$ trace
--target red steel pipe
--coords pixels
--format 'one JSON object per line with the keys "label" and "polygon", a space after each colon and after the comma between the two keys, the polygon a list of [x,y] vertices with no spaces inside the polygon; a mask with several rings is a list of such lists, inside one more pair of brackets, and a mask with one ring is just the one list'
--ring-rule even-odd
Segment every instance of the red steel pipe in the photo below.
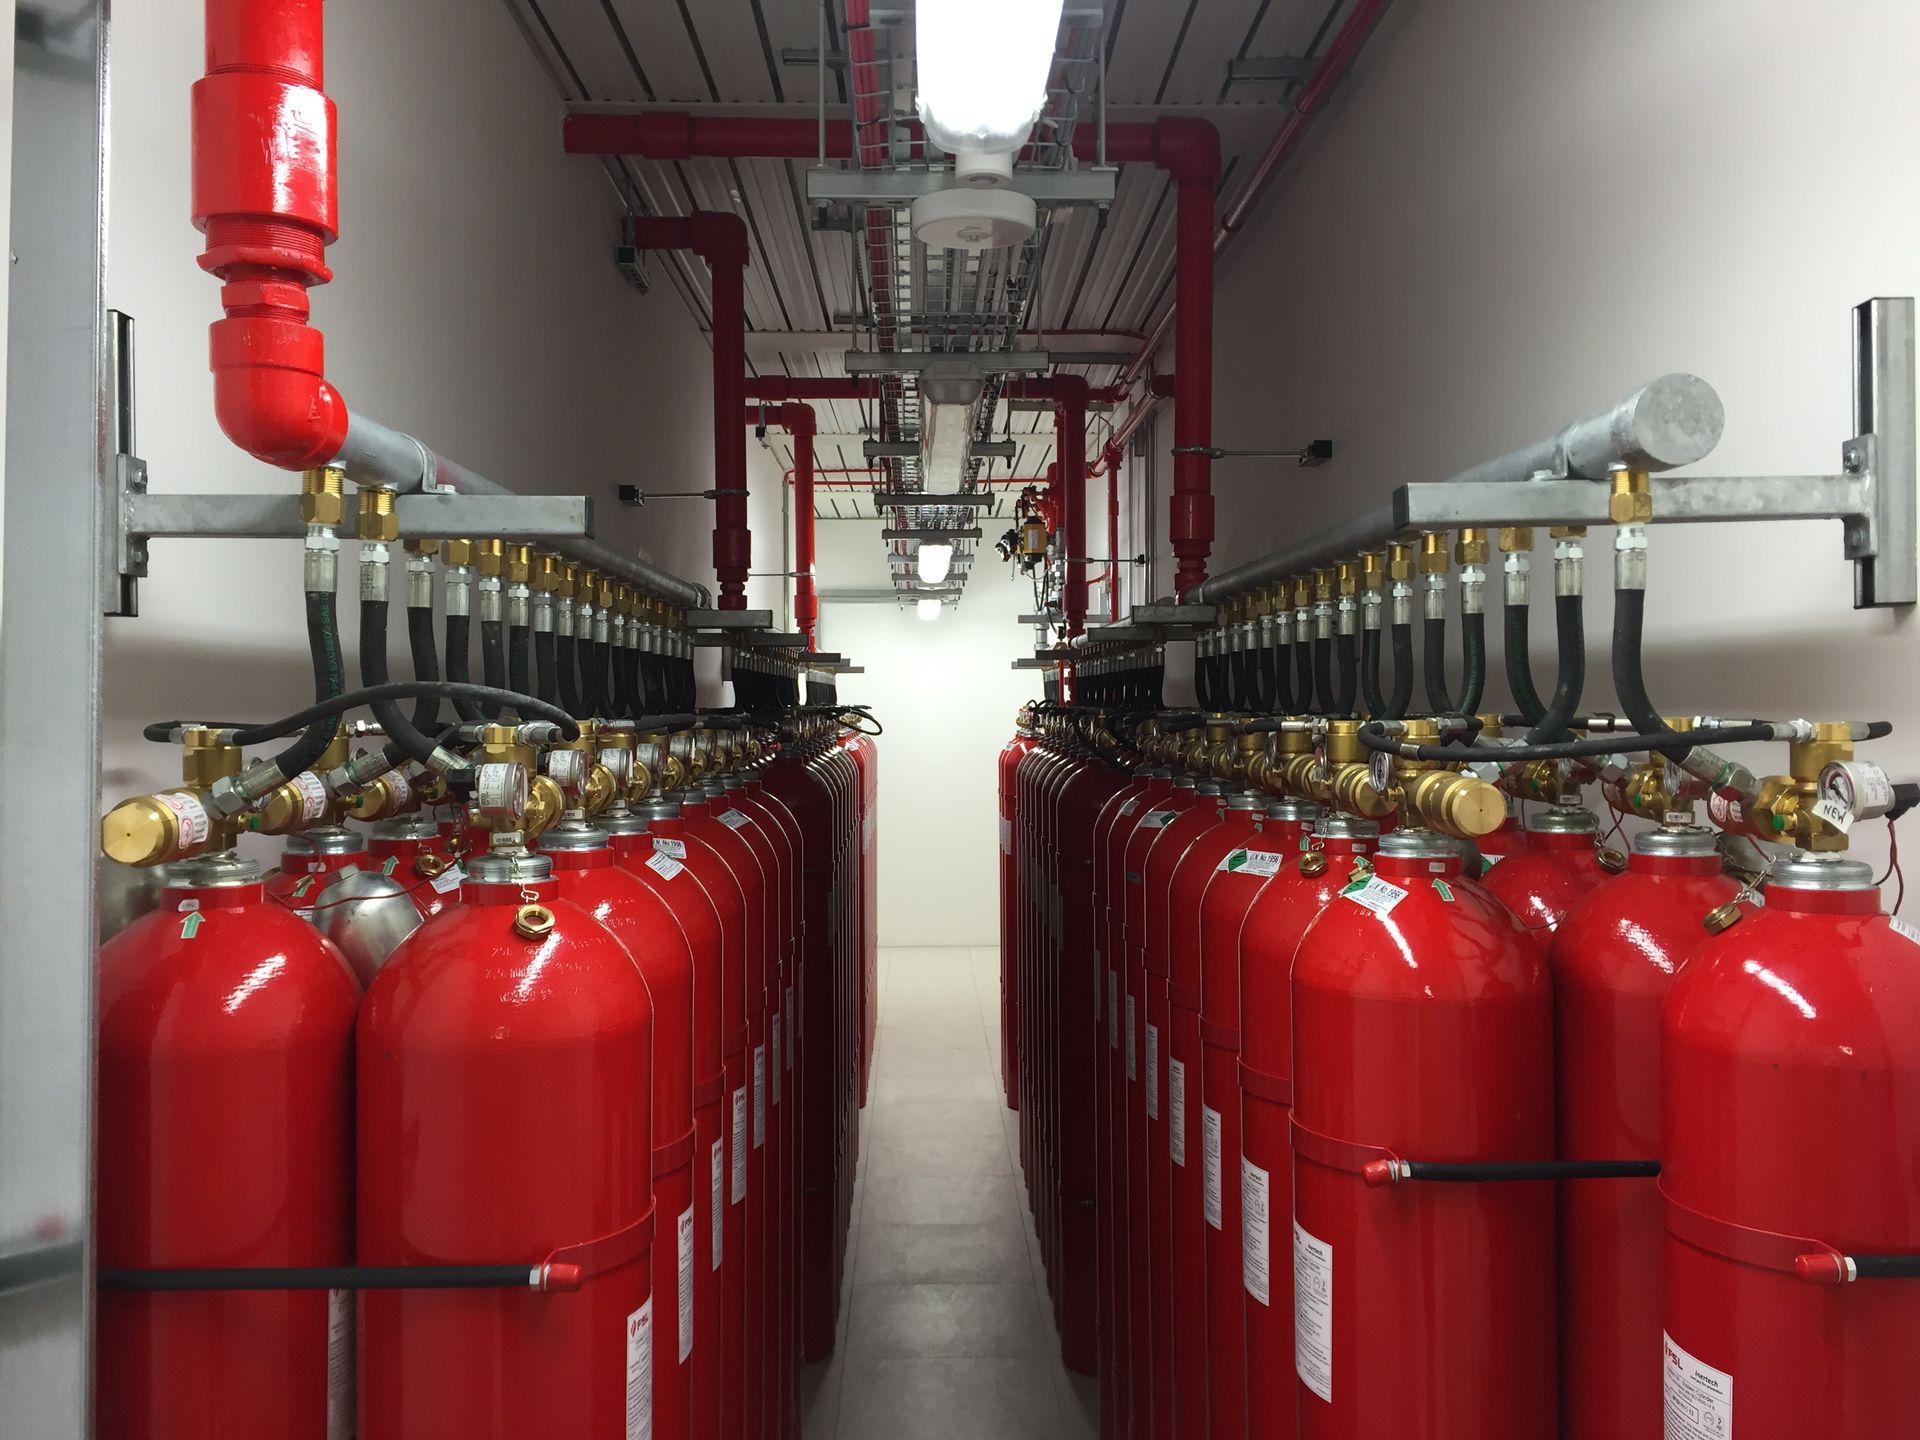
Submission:
{"label": "red steel pipe", "polygon": [[746,581],[751,562],[745,432],[738,420],[746,403],[744,274],[749,253],[745,220],[733,213],[702,211],[686,217],[643,217],[632,221],[633,242],[639,249],[689,249],[707,261],[712,276],[715,472],[717,493],[713,539],[713,561],[718,584],[718,607],[724,610],[746,609]]}
{"label": "red steel pipe", "polygon": [[1086,491],[1088,472],[1086,457],[1086,420],[1090,389],[1082,377],[1055,373],[1049,377],[1012,381],[1003,386],[1001,393],[1007,399],[1046,400],[1055,403],[1057,458],[1048,473],[1059,478],[1063,539],[1067,552],[1063,592],[1063,608],[1068,636],[1084,633],[1087,607],[1086,550]]}
{"label": "red steel pipe", "polygon": [[1119,554],[1119,469],[1125,452],[1111,439],[1102,452],[1107,482],[1108,535],[1108,567],[1107,576],[1109,621],[1119,620],[1119,581],[1121,560]]}
{"label": "red steel pipe", "polygon": [[774,406],[746,408],[747,425],[780,425],[793,437],[794,466],[790,474],[794,489],[794,578],[793,601],[795,624],[806,639],[808,650],[813,649],[818,615],[818,604],[815,578],[816,538],[814,510],[816,413],[809,403],[787,402]]}

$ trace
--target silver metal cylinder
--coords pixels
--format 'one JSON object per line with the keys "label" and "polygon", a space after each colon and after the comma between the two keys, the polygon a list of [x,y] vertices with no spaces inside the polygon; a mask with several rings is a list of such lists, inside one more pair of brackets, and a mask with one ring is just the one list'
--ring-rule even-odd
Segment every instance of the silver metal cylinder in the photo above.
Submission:
{"label": "silver metal cylinder", "polygon": [[1647,583],[1647,537],[1644,527],[1624,526],[1617,530],[1615,538],[1614,579],[1617,590],[1645,590]]}
{"label": "silver metal cylinder", "polygon": [[537,633],[552,633],[554,626],[554,597],[549,591],[535,591],[532,599],[531,618],[532,629]]}
{"label": "silver metal cylinder", "polygon": [[1336,602],[1335,619],[1335,630],[1338,635],[1350,637],[1357,633],[1358,611],[1354,597],[1342,595]]}
{"label": "silver metal cylinder", "polygon": [[471,615],[471,590],[474,572],[471,566],[453,565],[447,568],[445,575],[445,613],[451,617],[467,617]]}
{"label": "silver metal cylinder", "polygon": [[431,555],[409,553],[407,565],[408,595],[407,602],[409,609],[431,609],[433,602],[435,563]]}
{"label": "silver metal cylinder", "polygon": [[565,638],[573,638],[575,634],[575,621],[576,603],[564,597],[556,600],[553,626],[556,637]]}

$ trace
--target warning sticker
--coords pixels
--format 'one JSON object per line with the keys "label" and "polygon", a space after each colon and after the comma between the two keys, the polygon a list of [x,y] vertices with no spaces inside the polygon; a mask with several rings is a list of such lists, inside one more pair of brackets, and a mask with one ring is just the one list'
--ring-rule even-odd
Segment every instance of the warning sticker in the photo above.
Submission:
{"label": "warning sticker", "polygon": [[1150,1023],[1145,1026],[1145,1065],[1146,1111],[1149,1120],[1157,1120],[1159,1116],[1158,1083],[1158,1028]]}
{"label": "warning sticker", "polygon": [[711,1225],[710,1250],[711,1255],[710,1270],[718,1270],[722,1263],[724,1248],[724,1179],[725,1161],[723,1140],[715,1139],[712,1144],[710,1158],[711,1175],[710,1182],[711,1195],[710,1208]]}
{"label": "warning sticker", "polygon": [[1186,1106],[1185,1063],[1170,1057],[1168,1062],[1170,1147],[1172,1163],[1184,1167],[1186,1162],[1185,1126]]}
{"label": "warning sticker", "polygon": [[750,823],[750,818],[736,808],[731,808],[716,817],[720,822],[732,829],[737,830],[746,826]]}
{"label": "warning sticker", "polygon": [[180,847],[184,848],[204,843],[210,834],[210,816],[205,806],[197,796],[187,791],[157,793],[153,798],[175,816]]}
{"label": "warning sticker", "polygon": [[753,1148],[762,1148],[765,1139],[766,1081],[767,1070],[765,1045],[755,1047],[753,1059],[753,1095],[752,1140]]}
{"label": "warning sticker", "polygon": [[794,1016],[794,1006],[795,994],[793,985],[789,984],[785,987],[785,1003],[784,1007],[786,1047],[784,1061],[785,1068],[790,1071],[793,1064],[794,1032],[795,1027]]}
{"label": "warning sticker", "polygon": [[326,1440],[353,1440],[354,1432],[355,1360],[353,1291],[334,1289],[328,1292],[327,1363],[327,1409]]}
{"label": "warning sticker", "polygon": [[657,854],[668,856],[676,860],[684,860],[687,853],[685,842],[675,838],[655,836],[652,842],[653,851]]}
{"label": "warning sticker", "polygon": [[449,866],[431,879],[430,884],[432,889],[438,893],[448,893],[459,888],[463,884],[465,877],[463,868],[457,864]]}
{"label": "warning sticker", "polygon": [[1269,1173],[1254,1164],[1243,1155],[1241,1160],[1243,1285],[1247,1293],[1262,1305],[1269,1305]]}
{"label": "warning sticker", "polygon": [[1126,998],[1125,1009],[1126,1026],[1125,1049],[1125,1062],[1126,1076],[1129,1082],[1136,1081],[1135,998],[1129,993]]}
{"label": "warning sticker", "polygon": [[1353,882],[1340,891],[1342,896],[1383,917],[1389,914],[1408,895],[1406,890],[1376,876],[1369,876],[1364,879]]}
{"label": "warning sticker", "polygon": [[1133,814],[1138,807],[1139,801],[1137,797],[1127,799],[1120,808],[1119,813],[1122,817]]}
{"label": "warning sticker", "polygon": [[772,1090],[771,1103],[777,1107],[781,1101],[781,1079],[782,1031],[780,1015],[776,1013],[773,1019],[771,1034],[772,1055],[771,1062],[771,1080]]}
{"label": "warning sticker", "polygon": [[1117,972],[1110,967],[1107,972],[1107,1031],[1110,1050],[1119,1048],[1119,1016]]}
{"label": "warning sticker", "polygon": [[1663,1333],[1664,1440],[1733,1440],[1733,1379],[1729,1374],[1704,1364]]}
{"label": "warning sticker", "polygon": [[680,861],[662,852],[656,852],[645,862],[648,868],[654,871],[663,878],[670,880],[677,877],[686,868]]}
{"label": "warning sticker", "polygon": [[1210,1227],[1218,1231],[1223,1228],[1222,1182],[1222,1114],[1202,1103],[1203,1138],[1203,1174],[1205,1216]]}
{"label": "warning sticker", "polygon": [[1141,823],[1148,828],[1163,828],[1170,824],[1178,815],[1180,811],[1168,809],[1151,812]]}
{"label": "warning sticker", "polygon": [[677,1219],[677,1276],[678,1294],[677,1317],[677,1362],[683,1364],[688,1360],[693,1345],[695,1217],[691,1204]]}
{"label": "warning sticker", "polygon": [[1216,867],[1217,871],[1262,876],[1271,876],[1277,873],[1285,858],[1281,853],[1261,850],[1236,849],[1224,857]]}
{"label": "warning sticker", "polygon": [[1293,1227],[1294,1247],[1294,1292],[1296,1371],[1302,1383],[1323,1400],[1332,1403],[1332,1363],[1333,1247],[1311,1235],[1296,1222]]}
{"label": "warning sticker", "polygon": [[303,822],[311,823],[318,820],[326,810],[328,797],[325,785],[319,776],[310,771],[303,771],[290,782],[300,802],[300,816]]}
{"label": "warning sticker", "polygon": [[1002,818],[999,823],[1000,850],[1003,855],[1011,855],[1012,848],[1013,825],[1009,819]]}
{"label": "warning sticker", "polygon": [[626,1319],[626,1440],[650,1440],[652,1433],[652,1302],[651,1297]]}
{"label": "warning sticker", "polygon": [[743,1204],[747,1191],[747,1091],[744,1085],[732,1091],[732,1176],[730,1204]]}

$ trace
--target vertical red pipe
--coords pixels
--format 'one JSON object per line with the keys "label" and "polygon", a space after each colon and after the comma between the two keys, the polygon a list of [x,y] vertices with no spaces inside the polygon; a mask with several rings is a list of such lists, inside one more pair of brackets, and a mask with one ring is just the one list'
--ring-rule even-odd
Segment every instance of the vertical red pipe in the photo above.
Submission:
{"label": "vertical red pipe", "polygon": [[745,421],[751,425],[778,424],[793,436],[794,465],[790,473],[794,494],[794,570],[793,607],[796,626],[806,638],[808,648],[813,649],[818,615],[818,604],[815,580],[816,542],[814,507],[817,415],[810,403],[787,402],[748,408]]}
{"label": "vertical red pipe", "polygon": [[719,589],[718,606],[725,611],[746,609],[745,587],[751,560],[745,432],[738,420],[745,405],[746,379],[744,274],[748,256],[746,224],[737,214],[703,211],[684,218],[645,217],[632,222],[634,244],[641,249],[690,249],[707,261],[712,276],[716,522],[713,537],[713,561]]}
{"label": "vertical red pipe", "polygon": [[1056,404],[1055,414],[1064,542],[1067,552],[1063,588],[1063,608],[1068,636],[1084,633],[1087,608],[1086,553],[1086,497],[1087,493],[1086,422],[1088,387],[1084,379],[1073,376],[1055,376],[1051,382]]}
{"label": "vertical red pipe", "polygon": [[1108,443],[1103,453],[1107,482],[1108,548],[1108,613],[1110,622],[1119,620],[1119,579],[1120,575],[1119,538],[1119,470],[1124,455],[1117,445]]}
{"label": "vertical red pipe", "polygon": [[1210,487],[1210,458],[1200,451],[1211,445],[1214,278],[1214,176],[1196,174],[1183,176],[1178,183],[1176,227],[1176,367],[1174,483],[1171,499],[1170,540],[1177,561],[1176,594],[1205,580],[1213,535],[1214,505]]}

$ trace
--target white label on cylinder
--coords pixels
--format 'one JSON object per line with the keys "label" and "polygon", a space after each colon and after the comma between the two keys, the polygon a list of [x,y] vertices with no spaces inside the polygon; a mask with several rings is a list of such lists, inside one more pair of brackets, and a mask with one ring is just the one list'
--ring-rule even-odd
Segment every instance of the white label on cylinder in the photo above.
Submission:
{"label": "white label on cylinder", "polygon": [[210,834],[210,815],[201,800],[190,791],[156,793],[154,799],[176,817],[179,848],[185,848],[204,843]]}
{"label": "white label on cylinder", "polygon": [[732,829],[737,830],[744,827],[750,823],[749,817],[735,808],[730,808],[717,817],[720,822]]}
{"label": "white label on cylinder", "polygon": [[1258,850],[1237,849],[1224,856],[1216,867],[1217,871],[1262,876],[1271,876],[1277,873],[1285,857],[1277,852]]}
{"label": "white label on cylinder", "polygon": [[1117,1049],[1119,1044],[1119,1010],[1117,972],[1110,967],[1107,972],[1107,1030],[1110,1049]]}
{"label": "white label on cylinder", "polygon": [[762,1045],[755,1047],[753,1058],[753,1095],[752,1140],[753,1148],[762,1148],[765,1139],[766,1081],[766,1047]]}
{"label": "white label on cylinder", "polygon": [[1406,890],[1376,876],[1369,876],[1364,880],[1354,882],[1340,891],[1341,896],[1358,904],[1379,916],[1385,917],[1408,895]]}
{"label": "white label on cylinder", "polygon": [[1145,1065],[1146,1111],[1149,1120],[1157,1120],[1159,1116],[1158,1077],[1158,1028],[1150,1023],[1145,1026]]}
{"label": "white label on cylinder", "polygon": [[1169,1097],[1169,1137],[1172,1162],[1184,1168],[1186,1161],[1185,1126],[1186,1108],[1185,1062],[1170,1057],[1168,1063]]}
{"label": "white label on cylinder", "polygon": [[1268,1172],[1254,1165],[1243,1154],[1241,1164],[1242,1202],[1243,1285],[1247,1293],[1262,1305],[1269,1305]]}
{"label": "white label on cylinder", "polygon": [[648,867],[666,879],[670,880],[677,877],[685,868],[680,861],[663,852],[656,852],[645,862]]}
{"label": "white label on cylinder", "polygon": [[640,1308],[628,1316],[625,1323],[626,1353],[626,1440],[650,1440],[652,1433],[652,1301],[651,1296]]}
{"label": "white label on cylinder", "polygon": [[291,783],[299,796],[301,819],[308,824],[317,820],[325,813],[328,798],[324,782],[310,770],[295,776]]}
{"label": "white label on cylinder", "polygon": [[412,785],[405,773],[398,770],[388,771],[384,777],[396,807],[402,810],[410,803],[412,795]]}
{"label": "white label on cylinder", "polygon": [[1294,1293],[1296,1372],[1301,1382],[1324,1401],[1332,1404],[1333,1284],[1333,1251],[1331,1245],[1311,1235],[1296,1222],[1293,1227],[1294,1249]]}
{"label": "white label on cylinder", "polygon": [[354,1295],[349,1290],[332,1289],[328,1293],[327,1363],[327,1407],[326,1440],[352,1440],[355,1432],[355,1372]]}
{"label": "white label on cylinder", "polygon": [[678,1362],[684,1364],[690,1356],[693,1346],[694,1323],[695,1223],[694,1207],[690,1205],[677,1219],[678,1326]]}
{"label": "white label on cylinder", "polygon": [[1135,1000],[1131,993],[1126,996],[1125,1009],[1126,1026],[1125,1047],[1125,1060],[1126,1076],[1129,1082],[1136,1081],[1136,1049]]}
{"label": "white label on cylinder", "polygon": [[1012,855],[1012,848],[1013,826],[1010,820],[1003,817],[999,823],[1000,850],[1003,855]]}
{"label": "white label on cylinder", "polygon": [[772,1091],[771,1102],[775,1107],[781,1103],[782,1037],[781,1017],[777,1012],[773,1018],[771,1037],[771,1081]]}
{"label": "white label on cylinder", "polygon": [[724,1188],[725,1154],[723,1140],[717,1139],[712,1142],[710,1159],[711,1177],[710,1224],[711,1228],[710,1245],[711,1258],[710,1269],[717,1271],[722,1263],[724,1251],[724,1225],[723,1221],[725,1205]]}
{"label": "white label on cylinder", "polygon": [[652,841],[653,852],[679,860],[684,860],[687,852],[685,842],[676,838],[655,836]]}
{"label": "white label on cylinder", "polygon": [[1896,917],[1889,917],[1890,925],[1894,932],[1910,942],[1920,945],[1920,929]]}
{"label": "white label on cylinder", "polygon": [[744,1085],[732,1092],[732,1178],[730,1199],[732,1204],[744,1203],[747,1191],[747,1091]]}
{"label": "white label on cylinder", "polygon": [[459,888],[465,880],[464,868],[456,864],[448,866],[430,880],[430,886],[435,892],[444,894]]}
{"label": "white label on cylinder", "polygon": [[1730,1374],[1704,1364],[1663,1333],[1663,1362],[1664,1440],[1733,1440],[1733,1380]]}
{"label": "white label on cylinder", "polygon": [[786,1037],[786,1046],[784,1063],[786,1069],[791,1070],[793,1064],[795,991],[790,983],[785,989],[785,1004],[784,1008]]}
{"label": "white label on cylinder", "polygon": [[1202,1103],[1203,1136],[1204,1208],[1207,1222],[1215,1231],[1223,1229],[1222,1180],[1222,1118],[1220,1113]]}

